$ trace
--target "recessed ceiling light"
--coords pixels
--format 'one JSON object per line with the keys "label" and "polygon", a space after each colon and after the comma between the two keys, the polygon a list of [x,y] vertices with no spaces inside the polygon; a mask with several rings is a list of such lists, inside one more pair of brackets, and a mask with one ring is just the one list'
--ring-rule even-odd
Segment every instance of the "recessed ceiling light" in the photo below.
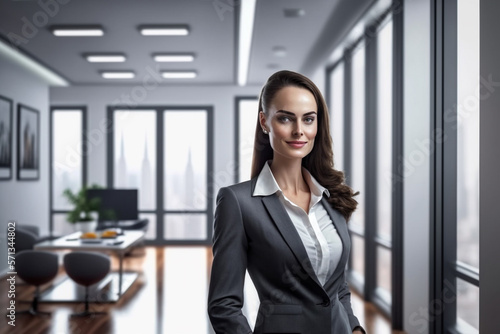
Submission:
{"label": "recessed ceiling light", "polygon": [[281,46],[274,46],[272,50],[274,55],[277,57],[285,57],[287,55],[287,51],[285,47]]}
{"label": "recessed ceiling light", "polygon": [[305,15],[305,10],[303,9],[294,9],[288,8],[290,9],[284,9],[284,16],[287,18],[294,18],[301,17]]}
{"label": "recessed ceiling light", "polygon": [[103,36],[104,32],[103,28],[99,26],[55,26],[50,28],[53,34],[58,37],[88,37]]}
{"label": "recessed ceiling light", "polygon": [[127,57],[123,54],[84,54],[85,59],[89,62],[94,62],[98,63],[103,62],[125,62]]}
{"label": "recessed ceiling light", "polygon": [[198,74],[194,71],[162,71],[162,74],[163,78],[172,79],[184,79],[195,78],[197,75]]}
{"label": "recessed ceiling light", "polygon": [[142,25],[144,26],[139,26],[139,30],[142,35],[147,36],[185,36],[189,34],[189,27],[186,25]]}
{"label": "recessed ceiling light", "polygon": [[135,77],[135,73],[131,71],[102,71],[101,74],[102,77],[106,79],[131,79]]}
{"label": "recessed ceiling light", "polygon": [[156,62],[192,62],[194,59],[194,54],[190,54],[172,53],[166,53],[164,54],[154,54],[153,57]]}

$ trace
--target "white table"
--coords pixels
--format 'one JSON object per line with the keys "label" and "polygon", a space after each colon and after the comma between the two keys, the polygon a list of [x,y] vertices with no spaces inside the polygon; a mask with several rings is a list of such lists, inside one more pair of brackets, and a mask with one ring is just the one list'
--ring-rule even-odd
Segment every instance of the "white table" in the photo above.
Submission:
{"label": "white table", "polygon": [[[125,254],[133,247],[143,240],[145,233],[142,231],[124,231],[124,234],[111,239],[80,239],[81,232],[76,232],[69,235],[52,240],[45,241],[37,244],[33,247],[37,250],[44,250],[48,251],[61,250],[89,251],[112,253],[119,255],[119,269],[118,273],[111,273],[99,284],[94,288],[94,292],[100,296],[99,298],[107,302],[115,302],[123,295],[136,279],[139,275],[135,272],[130,272],[124,273],[123,268],[123,259]],[[42,294],[40,301],[62,302],[71,301],[83,301],[83,288],[79,289],[75,289],[74,284],[71,280],[66,279],[59,284],[53,286]],[[100,293],[103,289],[107,289],[105,293]]]}

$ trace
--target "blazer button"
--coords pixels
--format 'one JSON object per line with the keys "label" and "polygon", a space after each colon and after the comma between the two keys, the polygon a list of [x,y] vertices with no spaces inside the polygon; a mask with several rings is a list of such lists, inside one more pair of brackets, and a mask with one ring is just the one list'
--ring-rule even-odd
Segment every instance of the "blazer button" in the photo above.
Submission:
{"label": "blazer button", "polygon": [[326,307],[330,306],[330,300],[326,299],[325,299],[321,305],[324,307]]}

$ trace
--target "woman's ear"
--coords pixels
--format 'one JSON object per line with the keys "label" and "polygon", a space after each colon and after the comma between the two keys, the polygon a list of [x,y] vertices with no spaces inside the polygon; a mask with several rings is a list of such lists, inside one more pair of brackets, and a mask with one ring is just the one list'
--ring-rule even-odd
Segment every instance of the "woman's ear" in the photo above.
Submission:
{"label": "woman's ear", "polygon": [[259,121],[260,125],[263,130],[268,130],[267,128],[266,121],[266,117],[263,111],[260,111],[259,114]]}

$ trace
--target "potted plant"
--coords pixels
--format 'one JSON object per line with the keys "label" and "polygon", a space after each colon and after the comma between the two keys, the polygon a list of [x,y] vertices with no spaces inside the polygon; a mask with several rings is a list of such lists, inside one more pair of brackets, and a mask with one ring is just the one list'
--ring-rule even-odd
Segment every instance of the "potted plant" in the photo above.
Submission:
{"label": "potted plant", "polygon": [[87,189],[98,189],[103,188],[93,183],[91,187],[84,187],[74,194],[70,188],[64,190],[63,195],[73,206],[73,209],[68,213],[67,218],[68,222],[75,224],[77,230],[84,232],[94,232],[98,224],[96,218],[100,205],[100,198],[93,198],[89,199],[87,196]]}

